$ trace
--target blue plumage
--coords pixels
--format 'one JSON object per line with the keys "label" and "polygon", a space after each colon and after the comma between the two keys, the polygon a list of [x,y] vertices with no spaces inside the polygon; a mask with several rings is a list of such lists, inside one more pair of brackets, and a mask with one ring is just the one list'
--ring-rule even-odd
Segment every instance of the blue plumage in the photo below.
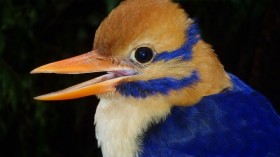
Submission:
{"label": "blue plumage", "polygon": [[197,71],[193,71],[191,76],[185,77],[181,79],[177,79],[169,77],[155,79],[144,81],[126,82],[121,84],[117,86],[117,89],[122,95],[127,96],[131,96],[137,98],[143,98],[157,94],[162,94],[166,95],[172,90],[178,90],[183,88],[187,86],[190,86],[196,82],[199,81],[199,75]]}
{"label": "blue plumage", "polygon": [[[97,108],[95,117],[96,135],[104,157],[193,157],[234,157],[238,156],[253,157],[259,156],[280,157],[280,118],[273,110],[267,99],[249,87],[236,77],[230,74],[230,81],[218,59],[209,45],[201,40],[200,32],[197,25],[179,6],[168,0],[127,0],[111,13],[96,31],[94,43],[94,50],[88,53],[42,66],[35,69],[30,73],[58,73],[73,74],[106,71],[110,73],[72,87],[56,92],[37,97],[40,100],[62,100],[78,98],[91,95],[98,95],[101,100]],[[147,58],[138,58],[137,51],[144,44],[148,44],[143,48],[148,49]],[[164,52],[151,53],[153,48]],[[171,108],[171,113],[165,117],[169,112]],[[137,139],[141,137],[142,141]]]}
{"label": "blue plumage", "polygon": [[[117,91],[121,93],[122,95],[127,96],[131,96],[137,98],[145,98],[152,95],[158,94],[162,94],[166,95],[172,90],[178,90],[191,85],[196,82],[199,81],[199,74],[197,71],[193,71],[191,76],[185,77],[181,79],[175,79],[170,77],[154,79],[146,81],[125,82],[117,86]],[[170,52],[164,52],[157,54],[153,60],[153,62],[157,62],[162,60],[166,61],[165,62],[176,58],[180,58],[185,61],[191,59],[192,57],[192,49],[197,42],[201,39],[200,36],[200,31],[197,23],[192,23],[189,27],[186,33],[186,38],[188,39],[184,45],[180,48],[174,51]]]}
{"label": "blue plumage", "polygon": [[145,134],[143,138],[142,152],[141,157],[170,157],[174,156],[178,157],[199,156],[203,157],[208,156],[225,156],[229,157],[242,156],[259,156],[280,157],[280,121],[279,117],[273,110],[267,99],[249,87],[235,76],[230,75],[234,87],[217,94],[205,97],[198,103],[190,107],[174,107],[167,119],[158,124],[152,125]]}
{"label": "blue plumage", "polygon": [[[204,97],[200,102],[190,107],[174,106],[168,118],[158,124],[153,124],[143,136],[143,142],[140,157],[170,157],[174,156],[178,157],[199,156],[225,156],[229,157],[242,156],[269,156],[276,157],[280,156],[280,121],[279,117],[273,110],[267,99],[252,89],[233,75],[229,74],[233,85],[233,89],[227,89],[220,93]],[[131,96],[137,98],[145,98],[157,94],[167,95],[172,90],[178,90],[196,83],[200,80],[198,71],[193,71],[192,75],[181,79],[167,78],[161,78],[144,81],[125,82],[117,86],[118,92],[125,96]],[[179,57],[183,61],[190,61],[192,58],[192,48],[200,39],[198,26],[194,23],[189,28],[186,35],[188,40],[182,47],[177,50],[170,52],[163,52],[155,56],[153,62],[164,60],[165,62]]]}
{"label": "blue plumage", "polygon": [[188,39],[186,43],[180,48],[174,51],[170,52],[163,52],[156,55],[153,61],[154,62],[155,62],[159,61],[164,60],[165,62],[176,58],[180,58],[180,56],[182,60],[190,60],[192,57],[192,49],[195,44],[201,39],[200,36],[200,31],[197,23],[194,23],[190,25],[186,33],[186,38]]}

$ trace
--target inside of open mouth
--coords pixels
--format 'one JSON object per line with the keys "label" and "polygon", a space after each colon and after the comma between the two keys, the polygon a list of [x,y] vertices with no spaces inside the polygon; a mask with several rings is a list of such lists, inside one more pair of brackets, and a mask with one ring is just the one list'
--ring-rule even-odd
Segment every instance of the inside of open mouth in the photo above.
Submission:
{"label": "inside of open mouth", "polygon": [[110,71],[106,73],[111,74],[113,74],[117,77],[130,76],[135,75],[138,73],[136,71],[132,70],[119,70],[117,71]]}
{"label": "inside of open mouth", "polygon": [[[48,93],[51,94],[55,94],[57,93],[70,91],[79,89],[95,84],[106,81],[111,80],[116,78],[125,77],[129,77],[137,74],[137,72],[133,70],[120,70],[116,71],[110,71],[106,73],[107,72],[101,72],[102,75],[89,80],[67,88],[54,92]],[[86,75],[88,75],[87,73]]]}

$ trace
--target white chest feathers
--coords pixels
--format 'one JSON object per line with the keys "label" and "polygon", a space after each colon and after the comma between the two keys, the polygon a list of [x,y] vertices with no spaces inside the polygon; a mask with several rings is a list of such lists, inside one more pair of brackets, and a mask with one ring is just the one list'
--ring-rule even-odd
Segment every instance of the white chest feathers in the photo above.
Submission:
{"label": "white chest feathers", "polygon": [[103,157],[136,157],[141,151],[141,136],[144,131],[148,128],[149,124],[158,122],[166,116],[170,111],[171,106],[164,101],[160,101],[158,98],[156,101],[145,99],[138,100],[130,98],[118,98],[113,100],[111,99],[101,99],[96,111],[95,117],[96,133],[96,137],[98,141],[98,145],[100,146],[102,151]]}

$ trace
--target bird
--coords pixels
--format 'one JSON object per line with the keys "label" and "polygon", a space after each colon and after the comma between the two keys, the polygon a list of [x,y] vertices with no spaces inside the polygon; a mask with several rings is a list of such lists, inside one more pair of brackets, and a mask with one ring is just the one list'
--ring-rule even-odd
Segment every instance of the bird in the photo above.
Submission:
{"label": "bird", "polygon": [[203,40],[197,22],[191,18],[179,4],[168,0],[124,0],[107,16],[96,31],[92,50],[80,55],[43,65],[31,71],[32,74],[41,73],[74,74],[101,72],[106,72],[106,74],[71,87],[55,92],[35,97],[35,99],[49,101],[74,99],[89,96],[96,95],[100,100],[96,110],[94,123],[98,144],[104,157],[202,157],[209,156],[214,157],[259,156],[280,157],[280,118],[267,98],[253,89],[233,74],[226,72],[210,44]]}

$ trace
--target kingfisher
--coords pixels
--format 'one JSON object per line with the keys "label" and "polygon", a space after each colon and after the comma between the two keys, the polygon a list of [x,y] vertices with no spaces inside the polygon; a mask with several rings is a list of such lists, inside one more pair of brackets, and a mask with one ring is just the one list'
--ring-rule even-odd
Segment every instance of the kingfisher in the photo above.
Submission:
{"label": "kingfisher", "polygon": [[191,157],[195,156],[202,157],[210,156],[214,157],[259,156],[280,157],[280,119],[268,100],[232,74],[226,72],[210,45],[202,39],[197,23],[176,3],[169,0],[125,0],[109,14],[96,31],[92,50],[84,54],[47,64],[34,69],[31,73],[79,74],[85,73],[106,72],[104,75],[59,91],[35,97],[38,100],[64,100],[96,95],[100,100],[95,113],[95,119],[96,137],[104,157]]}

